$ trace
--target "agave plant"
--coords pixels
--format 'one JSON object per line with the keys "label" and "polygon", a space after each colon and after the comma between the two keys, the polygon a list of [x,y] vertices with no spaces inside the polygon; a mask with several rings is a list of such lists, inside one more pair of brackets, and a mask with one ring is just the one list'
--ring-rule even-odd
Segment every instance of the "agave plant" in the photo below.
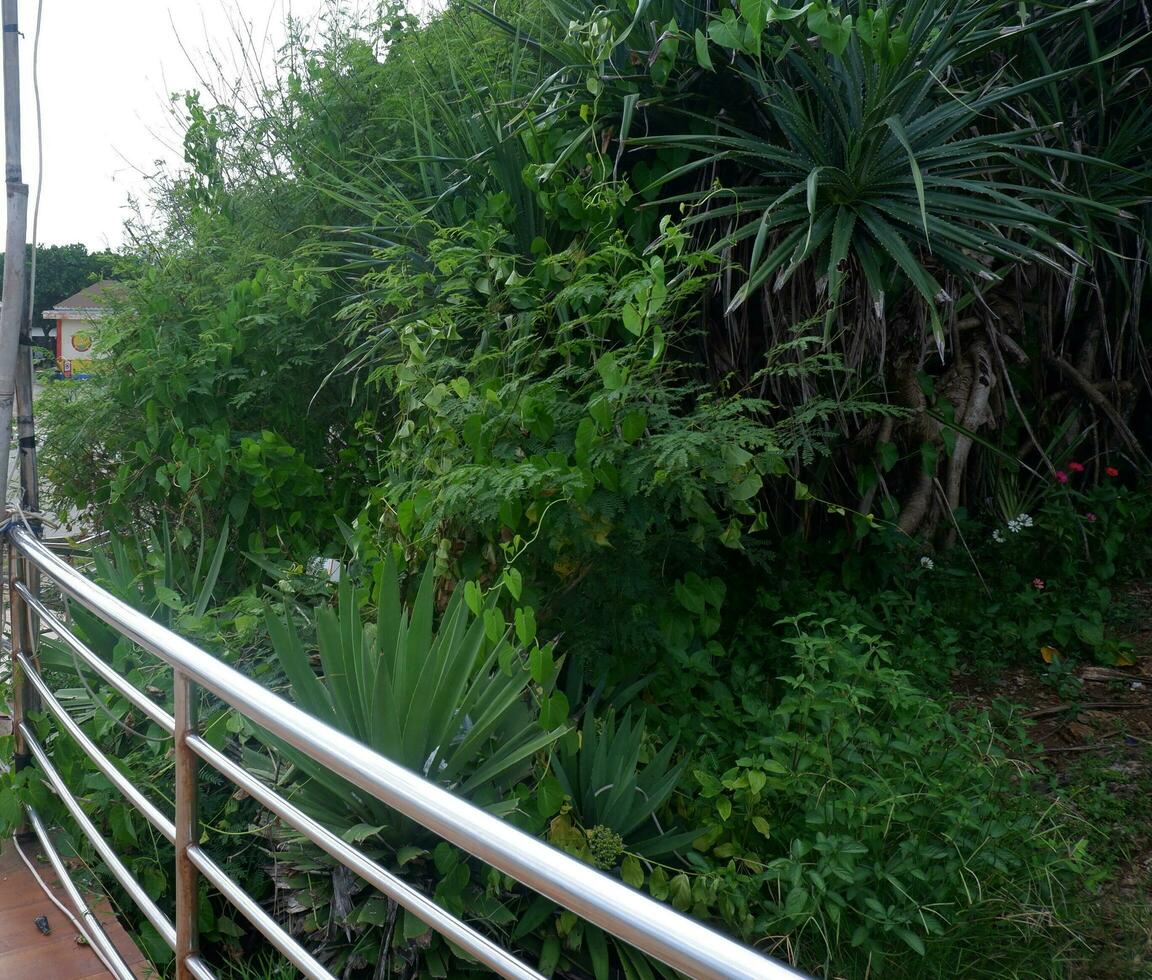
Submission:
{"label": "agave plant", "polygon": [[[376,578],[377,622],[364,624],[355,588],[347,577],[340,581],[337,608],[321,608],[316,615],[316,643],[320,672],[292,620],[268,610],[267,621],[273,649],[290,682],[293,696],[303,709],[397,763],[496,812],[505,814],[517,806],[508,789],[530,770],[533,756],[567,731],[563,723],[542,727],[534,698],[549,689],[535,681],[526,655],[504,632],[493,642],[486,632],[486,617],[471,615],[460,587],[454,590],[437,626],[434,621],[436,585],[431,566],[424,574],[410,607],[402,603],[397,565],[391,559],[378,568]],[[387,807],[292,748],[266,735],[296,767],[297,804],[331,827],[346,830],[357,824],[375,829],[384,840],[412,844],[414,830]],[[495,616],[493,596],[487,604],[489,630]]]}
{"label": "agave plant", "polygon": [[[585,829],[593,859],[609,866],[622,848],[648,858],[664,855],[690,842],[698,832],[675,833],[660,825],[657,814],[676,787],[684,766],[672,763],[676,747],[675,739],[665,743],[646,764],[641,764],[645,735],[644,715],[634,718],[629,708],[618,720],[614,711],[597,718],[588,710],[577,745],[562,746],[553,761],[553,770]],[[614,834],[619,841],[616,855],[601,853],[605,841]]]}

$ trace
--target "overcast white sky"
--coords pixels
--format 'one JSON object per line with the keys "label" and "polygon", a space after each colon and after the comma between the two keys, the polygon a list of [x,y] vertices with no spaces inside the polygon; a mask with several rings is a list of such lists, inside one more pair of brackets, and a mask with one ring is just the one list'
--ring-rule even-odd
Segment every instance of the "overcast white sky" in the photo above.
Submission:
{"label": "overcast white sky", "polygon": [[[144,193],[144,174],[156,171],[156,160],[181,162],[180,134],[174,129],[168,107],[170,93],[197,87],[196,74],[180,44],[200,63],[209,50],[228,63],[234,48],[232,23],[246,21],[259,42],[267,37],[266,54],[270,58],[283,39],[285,13],[315,21],[331,0],[44,0],[39,57],[45,164],[38,239],[43,244],[85,243],[90,249],[119,246],[128,195]],[[34,195],[37,175],[32,69],[37,0],[20,0],[24,176]]]}

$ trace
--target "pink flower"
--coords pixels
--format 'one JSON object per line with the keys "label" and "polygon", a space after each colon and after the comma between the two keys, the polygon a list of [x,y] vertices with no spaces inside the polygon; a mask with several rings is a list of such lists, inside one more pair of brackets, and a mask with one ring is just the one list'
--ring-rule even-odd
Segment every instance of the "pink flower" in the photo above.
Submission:
{"label": "pink flower", "polygon": [[1037,577],[1033,579],[1032,584],[1035,589],[1039,590],[1043,590],[1045,587],[1045,581]]}
{"label": "pink flower", "polygon": [[1097,514],[1090,512],[1085,515],[1088,522],[1097,522]]}
{"label": "pink flower", "polygon": [[1080,462],[1073,461],[1068,464],[1068,469],[1075,473],[1080,473],[1084,472],[1085,468]]}
{"label": "pink flower", "polygon": [[1055,475],[1058,482],[1062,484],[1067,484],[1069,480],[1069,476],[1066,472],[1062,470],[1058,470]]}
{"label": "pink flower", "polygon": [[1107,475],[1112,478],[1119,476],[1119,470],[1114,467],[1107,467],[1105,471]]}

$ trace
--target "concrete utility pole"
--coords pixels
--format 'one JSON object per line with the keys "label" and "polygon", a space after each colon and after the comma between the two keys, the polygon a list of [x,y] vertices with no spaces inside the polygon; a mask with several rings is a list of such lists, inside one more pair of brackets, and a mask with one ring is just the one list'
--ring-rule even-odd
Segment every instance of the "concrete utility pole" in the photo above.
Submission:
{"label": "concrete utility pole", "polygon": [[[4,496],[5,512],[8,508],[7,494],[13,418],[21,332],[24,321],[25,287],[25,255],[27,234],[28,187],[22,181],[19,66],[19,36],[17,18],[17,0],[3,0],[0,5],[3,27],[3,58],[7,220],[4,273],[0,314],[0,491]],[[30,417],[30,405],[25,411]]]}

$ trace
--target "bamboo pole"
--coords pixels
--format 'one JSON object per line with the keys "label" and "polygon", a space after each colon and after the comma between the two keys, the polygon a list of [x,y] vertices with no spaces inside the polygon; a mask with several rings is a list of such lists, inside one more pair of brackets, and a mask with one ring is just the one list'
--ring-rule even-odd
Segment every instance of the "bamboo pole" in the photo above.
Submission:
{"label": "bamboo pole", "polygon": [[[3,62],[6,183],[6,221],[5,258],[0,311],[0,492],[3,496],[4,517],[9,516],[8,490],[13,417],[21,333],[24,325],[25,284],[25,253],[27,236],[28,187],[22,181],[20,120],[19,43],[16,0],[1,0],[0,12],[3,28]],[[9,549],[9,610],[11,617],[11,639],[13,652],[32,652],[27,637],[28,622],[26,606],[16,595],[12,585],[22,561],[16,561],[14,550]],[[26,683],[13,656],[13,721],[24,722],[37,707],[31,685]],[[15,744],[14,762],[17,771],[27,765],[30,759],[21,724],[14,724]],[[28,829],[22,820],[16,832],[26,834]]]}
{"label": "bamboo pole", "polygon": [[5,497],[6,510],[18,357],[24,316],[25,290],[25,253],[27,238],[28,188],[22,179],[20,118],[19,41],[17,18],[17,0],[2,0],[0,10],[3,26],[3,60],[6,172],[6,218],[5,261],[0,312],[0,487]]}
{"label": "bamboo pole", "polygon": [[[36,111],[37,155],[37,189],[31,224],[31,256],[29,265],[23,324],[17,363],[15,408],[17,417],[16,434],[19,440],[20,493],[22,507],[28,515],[38,515],[40,508],[36,433],[34,414],[33,326],[36,313],[36,248],[38,213],[42,195],[44,170],[41,107],[38,77],[38,57],[43,7],[42,1],[37,7],[33,48],[32,77]],[[35,533],[42,534],[42,526],[38,516],[32,516],[27,519]],[[39,595],[39,571],[29,582],[30,587]],[[34,635],[39,635],[37,615],[31,611]]]}

